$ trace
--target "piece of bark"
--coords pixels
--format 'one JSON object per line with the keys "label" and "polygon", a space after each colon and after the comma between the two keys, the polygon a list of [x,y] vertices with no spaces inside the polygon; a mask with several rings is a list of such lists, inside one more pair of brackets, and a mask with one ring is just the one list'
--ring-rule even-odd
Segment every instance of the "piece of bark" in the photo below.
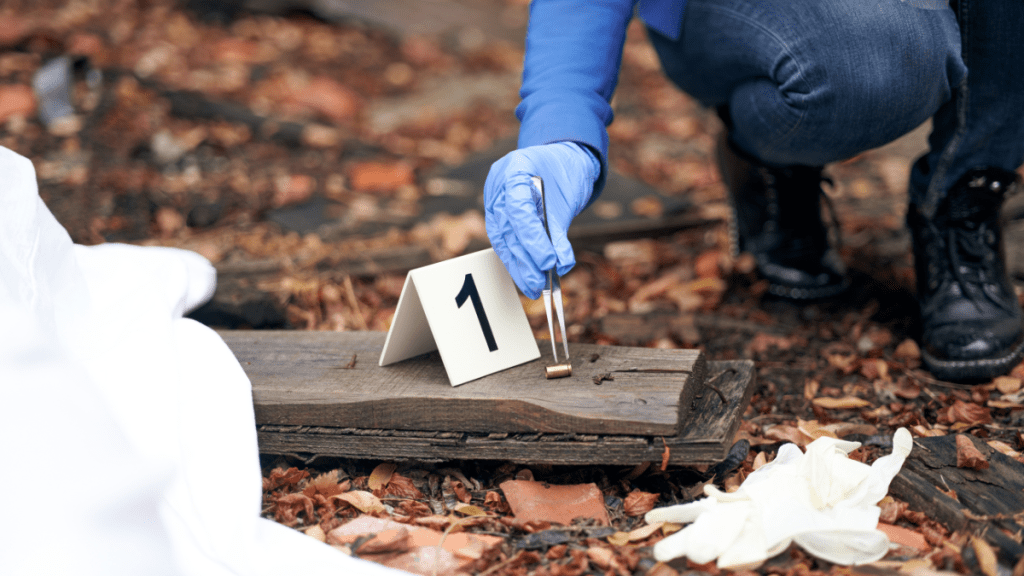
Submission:
{"label": "piece of bark", "polygon": [[960,434],[956,436],[957,468],[968,468],[977,470],[981,470],[989,468],[989,463],[982,453],[978,450],[967,436]]}

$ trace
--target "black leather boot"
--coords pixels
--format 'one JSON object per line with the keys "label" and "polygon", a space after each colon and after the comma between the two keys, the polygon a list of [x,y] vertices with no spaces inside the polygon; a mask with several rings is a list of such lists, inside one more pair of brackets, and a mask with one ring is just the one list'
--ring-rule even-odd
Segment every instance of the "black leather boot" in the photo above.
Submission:
{"label": "black leather boot", "polygon": [[1004,374],[1020,360],[1024,347],[1021,310],[1014,289],[1006,274],[999,212],[1006,194],[1017,183],[1016,173],[995,169],[972,170],[959,180],[940,204],[933,218],[926,218],[911,204],[906,220],[913,238],[918,295],[923,326],[921,349],[924,364],[936,378],[952,381],[982,381]]}
{"label": "black leather boot", "polygon": [[733,215],[730,229],[733,253],[748,252],[754,256],[758,273],[769,282],[769,292],[774,295],[795,300],[806,300],[832,297],[844,291],[849,285],[844,264],[829,242],[828,232],[821,218],[821,200],[825,197],[820,184],[824,181],[820,167],[792,166],[779,168],[766,166],[735,148],[724,135],[719,138],[717,158],[720,171],[729,194]]}

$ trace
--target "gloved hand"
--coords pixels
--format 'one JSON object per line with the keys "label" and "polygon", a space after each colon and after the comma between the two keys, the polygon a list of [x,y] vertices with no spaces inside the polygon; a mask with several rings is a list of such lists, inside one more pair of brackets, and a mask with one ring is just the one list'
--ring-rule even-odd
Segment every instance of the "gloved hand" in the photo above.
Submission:
{"label": "gloved hand", "polygon": [[[531,299],[537,299],[545,285],[545,271],[555,268],[558,275],[565,275],[575,264],[574,254],[567,237],[567,230],[573,218],[579,214],[588,203],[600,172],[600,163],[585,147],[573,142],[559,142],[515,150],[493,164],[486,180],[484,194],[486,228],[493,248],[522,292]],[[540,191],[531,184],[531,176],[540,177],[543,182],[551,241],[544,229]]]}
{"label": "gloved hand", "polygon": [[795,444],[783,444],[775,460],[749,475],[737,491],[725,494],[709,484],[705,489],[706,498],[691,503],[651,510],[645,517],[648,523],[665,521],[692,524],[656,543],[652,550],[657,561],[664,561],[683,556],[700,565],[717,559],[719,568],[733,568],[758,563],[785,550],[793,541],[813,555],[837,564],[860,564],[880,559],[888,550],[888,538],[877,527],[880,510],[876,504],[887,494],[889,484],[898,472],[912,448],[912,440],[908,430],[901,428],[894,433],[892,454],[878,459],[870,466],[847,458],[847,454],[861,444],[829,438],[820,438],[811,443],[804,454]]}

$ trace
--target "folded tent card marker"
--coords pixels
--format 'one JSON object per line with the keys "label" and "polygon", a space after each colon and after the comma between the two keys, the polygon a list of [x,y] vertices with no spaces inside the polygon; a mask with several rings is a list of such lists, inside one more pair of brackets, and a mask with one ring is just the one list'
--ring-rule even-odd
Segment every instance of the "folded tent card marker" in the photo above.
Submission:
{"label": "folded tent card marker", "polygon": [[539,358],[540,353],[512,279],[492,248],[412,270],[407,275],[392,324],[388,332],[379,361],[381,367],[436,350],[439,352],[450,382],[454,386]]}

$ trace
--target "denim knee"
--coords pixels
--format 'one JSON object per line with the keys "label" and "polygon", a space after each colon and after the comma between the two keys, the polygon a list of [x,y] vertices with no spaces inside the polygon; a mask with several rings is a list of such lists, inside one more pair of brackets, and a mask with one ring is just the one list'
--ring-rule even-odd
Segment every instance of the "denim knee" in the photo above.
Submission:
{"label": "denim knee", "polygon": [[[895,139],[930,117],[951,95],[952,89],[966,74],[961,58],[958,27],[952,10],[927,10],[896,0],[869,2],[842,0],[689,0],[681,41],[673,45],[662,37],[651,37],[673,81],[707,105],[730,107],[734,143],[767,163],[817,165],[845,158]],[[684,62],[667,60],[684,57]]]}

